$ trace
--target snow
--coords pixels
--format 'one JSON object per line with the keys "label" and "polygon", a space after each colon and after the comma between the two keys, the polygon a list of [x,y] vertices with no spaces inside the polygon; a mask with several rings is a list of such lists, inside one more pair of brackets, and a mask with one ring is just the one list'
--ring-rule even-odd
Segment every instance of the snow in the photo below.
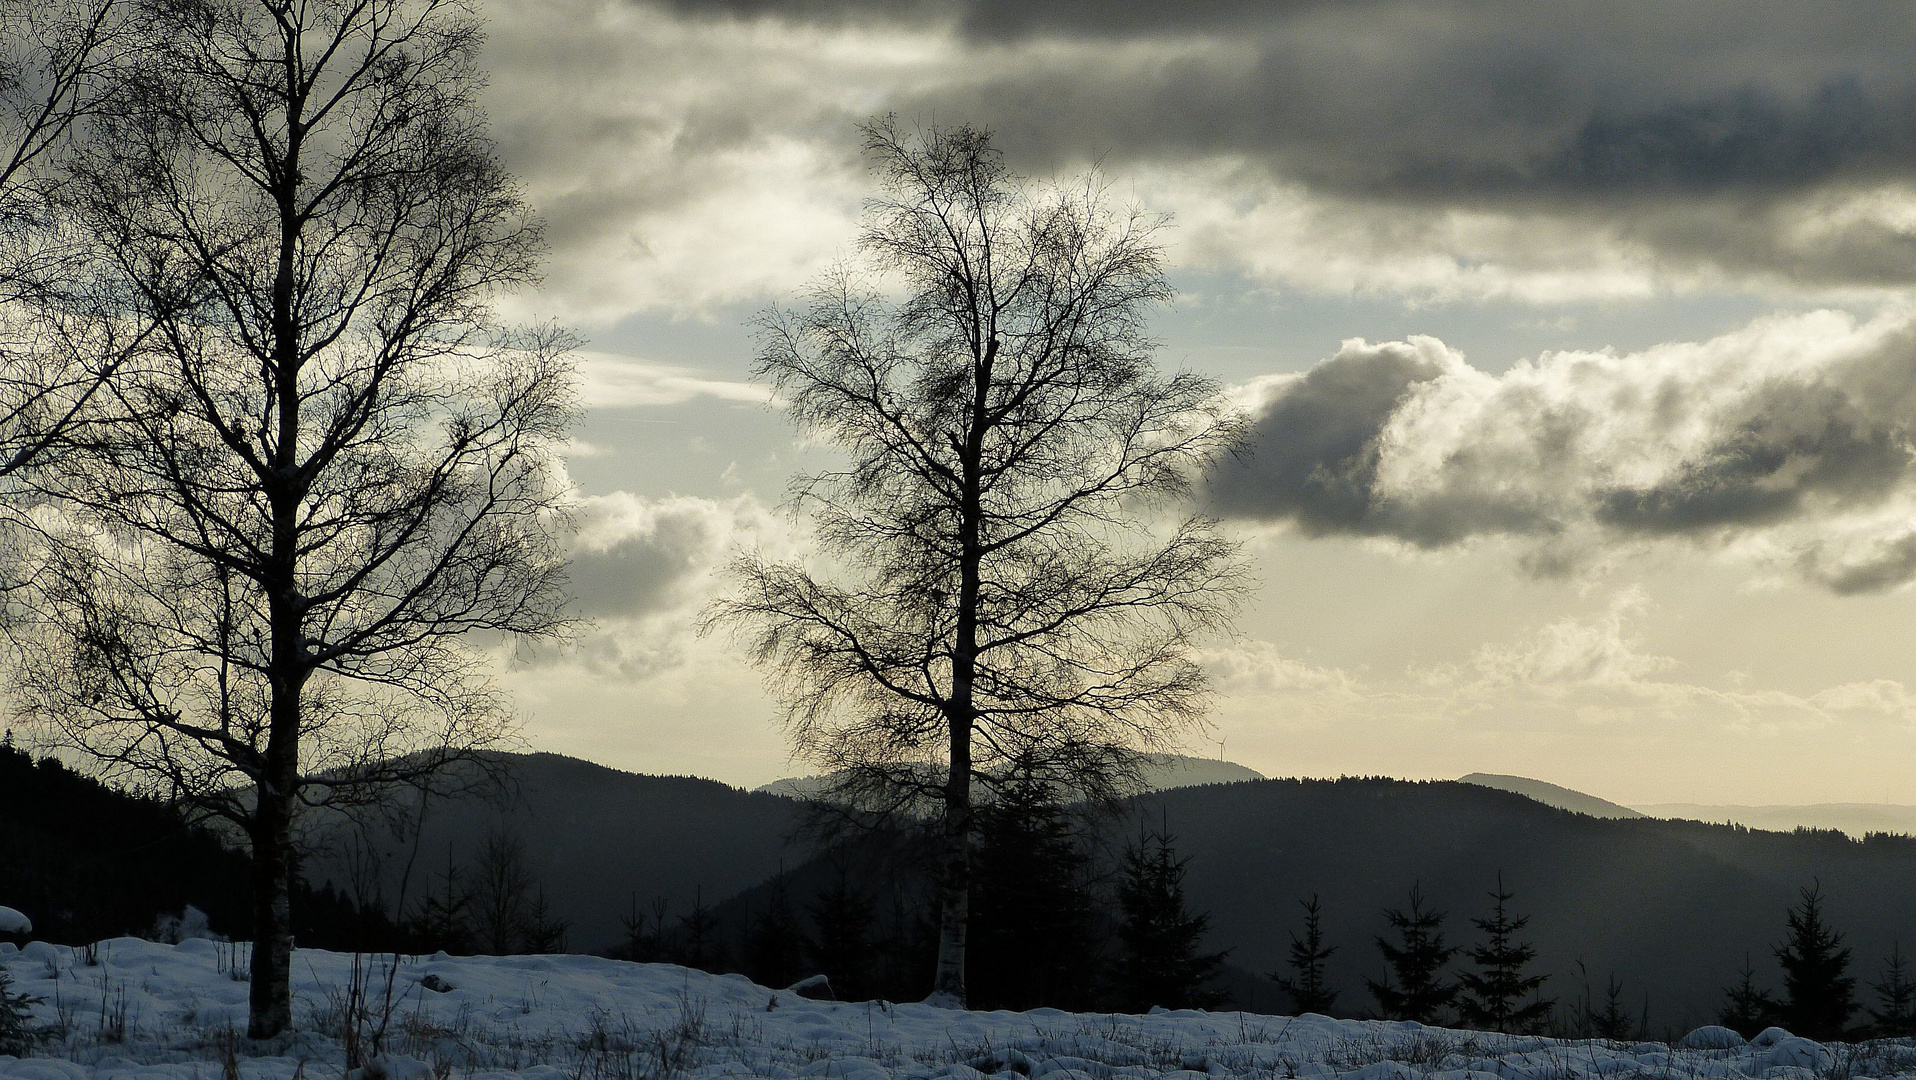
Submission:
{"label": "snow", "polygon": [[[360,1028],[388,1019],[382,1058],[350,1080],[560,1080],[567,1077],[806,1080],[1357,1080],[1598,1080],[1627,1075],[1719,1080],[1916,1076],[1916,1046],[1887,1042],[1824,1046],[1773,1028],[1747,1044],[1724,1029],[1701,1028],[1675,1045],[1503,1036],[1398,1023],[1158,1010],[1144,1016],[960,1011],[913,1004],[820,1001],[755,985],[744,978],[582,956],[457,958],[440,955],[404,958],[392,976],[392,1008],[384,1010],[385,962],[360,960],[371,1003]],[[83,950],[37,942],[0,954],[19,991],[36,997],[34,1021],[61,1031],[24,1061],[0,1055],[0,1080],[317,1080],[344,1075],[354,957],[302,949],[294,959],[296,1035],[262,1046],[245,1041],[248,946],[196,938],[171,945],[123,937]]]}
{"label": "snow", "polygon": [[16,909],[5,906],[0,906],[0,933],[19,935],[29,934],[32,930],[32,924],[26,915]]}

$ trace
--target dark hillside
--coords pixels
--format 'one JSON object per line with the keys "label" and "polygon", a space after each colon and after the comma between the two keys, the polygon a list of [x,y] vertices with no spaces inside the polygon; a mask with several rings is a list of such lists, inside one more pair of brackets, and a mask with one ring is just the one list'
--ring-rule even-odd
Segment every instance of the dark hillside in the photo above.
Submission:
{"label": "dark hillside", "polygon": [[1867,978],[1895,936],[1916,921],[1916,841],[1882,837],[1863,844],[1832,833],[1774,833],[1681,821],[1598,819],[1547,807],[1520,795],[1470,784],[1359,780],[1321,781],[1275,780],[1163,793],[1140,808],[1155,820],[1161,808],[1191,861],[1192,900],[1212,914],[1216,944],[1234,946],[1233,963],[1261,973],[1279,965],[1297,914],[1296,899],[1317,891],[1323,898],[1327,936],[1341,947],[1330,968],[1349,1005],[1369,1005],[1360,977],[1382,973],[1373,939],[1384,930],[1381,908],[1401,904],[1407,887],[1418,881],[1435,907],[1447,911],[1452,941],[1474,936],[1467,918],[1480,914],[1500,869],[1521,910],[1533,916],[1526,935],[1538,946],[1540,969],[1556,973],[1546,992],[1574,997],[1573,966],[1581,958],[1599,985],[1614,970],[1636,1009],[1648,989],[1653,1022],[1682,1027],[1708,1018],[1747,952],[1773,983],[1781,980],[1769,953],[1799,886],[1820,878],[1834,924],[1846,931]]}
{"label": "dark hillside", "polygon": [[[655,896],[667,901],[671,915],[683,914],[699,894],[710,904],[774,874],[782,861],[801,861],[786,842],[796,825],[797,803],[779,796],[742,791],[714,781],[692,777],[633,774],[557,754],[498,755],[507,768],[509,792],[497,798],[461,797],[430,806],[409,891],[416,899],[445,868],[449,850],[455,865],[470,865],[488,831],[504,830],[523,840],[533,878],[542,886],[555,916],[571,922],[567,945],[575,951],[600,951],[621,939],[621,921],[636,894],[641,910],[649,910]],[[311,880],[349,880],[342,859],[316,858],[307,868]],[[387,857],[387,897],[396,896],[403,850]]]}
{"label": "dark hillside", "polygon": [[[250,932],[246,860],[208,832],[187,826],[179,814],[165,803],[116,791],[51,759],[38,760],[8,743],[0,743],[0,903],[22,910],[35,922],[34,938],[71,945],[150,930],[161,915],[179,915],[188,903],[207,913],[213,931],[238,938]],[[295,930],[303,944],[350,944],[362,931],[357,911],[335,896],[301,889],[294,897]]]}

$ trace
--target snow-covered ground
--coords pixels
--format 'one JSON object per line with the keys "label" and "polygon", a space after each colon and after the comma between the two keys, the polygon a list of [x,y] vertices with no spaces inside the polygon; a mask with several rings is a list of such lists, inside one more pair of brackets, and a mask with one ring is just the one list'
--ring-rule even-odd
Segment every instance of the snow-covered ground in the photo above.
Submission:
{"label": "snow-covered ground", "polygon": [[945,1011],[924,1006],[812,1001],[730,976],[581,956],[408,959],[393,974],[390,1010],[384,963],[360,964],[364,998],[354,1001],[354,957],[302,949],[294,960],[297,1034],[274,1047],[252,1048],[244,1041],[247,947],[195,939],[173,946],[126,937],[81,950],[35,943],[18,952],[0,944],[15,990],[39,997],[34,1020],[58,1033],[24,1060],[0,1055],[0,1080],[87,1080],[90,1076],[158,1080],[318,1080],[342,1075],[349,1039],[368,1045],[382,1018],[388,1020],[371,1076],[601,1080],[745,1077],[836,1080],[1127,1080],[1243,1078],[1261,1080],[1606,1080],[1649,1076],[1662,1080],[1841,1080],[1916,1074],[1916,1045],[1886,1042],[1822,1046],[1772,1030],[1748,1045],[1724,1029],[1703,1029],[1676,1046],[1502,1036],[1391,1023],[1202,1012],[1155,1012],[1147,1016]]}

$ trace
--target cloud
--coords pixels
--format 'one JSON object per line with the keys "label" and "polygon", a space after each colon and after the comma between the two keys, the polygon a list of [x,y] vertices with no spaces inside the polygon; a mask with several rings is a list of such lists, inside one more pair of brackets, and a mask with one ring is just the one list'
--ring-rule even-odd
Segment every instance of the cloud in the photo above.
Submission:
{"label": "cloud", "polygon": [[1302,375],[1260,383],[1251,457],[1226,462],[1211,480],[1208,497],[1216,512],[1243,520],[1287,523],[1309,534],[1381,537],[1433,550],[1488,537],[1516,538],[1538,568],[1567,569],[1597,550],[1674,540],[1760,557],[1840,592],[1871,591],[1916,578],[1916,532],[1908,524],[1916,490],[1916,321],[1889,315],[1862,324],[1837,311],[1765,318],[1711,341],[1658,346],[1638,353],[1558,352],[1521,362],[1499,376],[1485,373],[1433,338],[1370,345],[1358,338]]}
{"label": "cloud", "polygon": [[616,408],[675,405],[703,397],[742,403],[761,404],[771,401],[771,393],[764,385],[718,378],[691,368],[605,353],[583,352],[579,354],[582,404],[588,408]]}
{"label": "cloud", "polygon": [[580,498],[579,525],[570,555],[569,570],[576,611],[604,622],[628,622],[663,616],[682,616],[704,604],[717,584],[717,573],[736,549],[756,547],[781,551],[795,544],[789,522],[748,493],[724,500],[686,496],[651,499],[623,491]]}
{"label": "cloud", "polygon": [[489,6],[490,111],[507,159],[551,224],[550,300],[566,317],[609,322],[640,310],[690,314],[787,295],[846,248],[867,180],[854,125],[883,111],[931,123],[973,122],[993,128],[1018,167],[1042,176],[1100,162],[1114,179],[1204,228],[1175,246],[1180,258],[1241,267],[1282,288],[1393,293],[1422,299],[1611,297],[1674,289],[1846,290],[1907,287],[1916,263],[1916,75],[1906,63],[1916,26],[1895,8],[1850,8],[1840,20],[1807,6],[1749,10],[1726,2],[1649,6],[1450,2],[1105,4],[987,0],[947,4],[836,0],[721,0],[716,3],[545,0]]}

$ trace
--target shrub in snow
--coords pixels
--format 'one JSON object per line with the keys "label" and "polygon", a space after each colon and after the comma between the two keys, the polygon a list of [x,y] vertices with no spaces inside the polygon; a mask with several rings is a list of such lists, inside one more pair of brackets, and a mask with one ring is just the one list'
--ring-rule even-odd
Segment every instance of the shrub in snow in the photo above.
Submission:
{"label": "shrub in snow", "polygon": [[32,1006],[39,1002],[39,998],[11,992],[12,978],[6,967],[0,964],[0,1054],[19,1056],[27,1053],[36,1039],[30,1024]]}
{"label": "shrub in snow", "polygon": [[1734,1030],[1720,1025],[1710,1025],[1695,1029],[1684,1036],[1677,1044],[1679,1048],[1698,1050],[1723,1050],[1740,1048],[1746,1044],[1746,1040]]}
{"label": "shrub in snow", "polygon": [[223,936],[212,933],[207,915],[195,906],[188,904],[179,916],[166,915],[158,918],[148,936],[152,940],[160,943],[177,945],[184,941],[196,939],[225,940]]}

